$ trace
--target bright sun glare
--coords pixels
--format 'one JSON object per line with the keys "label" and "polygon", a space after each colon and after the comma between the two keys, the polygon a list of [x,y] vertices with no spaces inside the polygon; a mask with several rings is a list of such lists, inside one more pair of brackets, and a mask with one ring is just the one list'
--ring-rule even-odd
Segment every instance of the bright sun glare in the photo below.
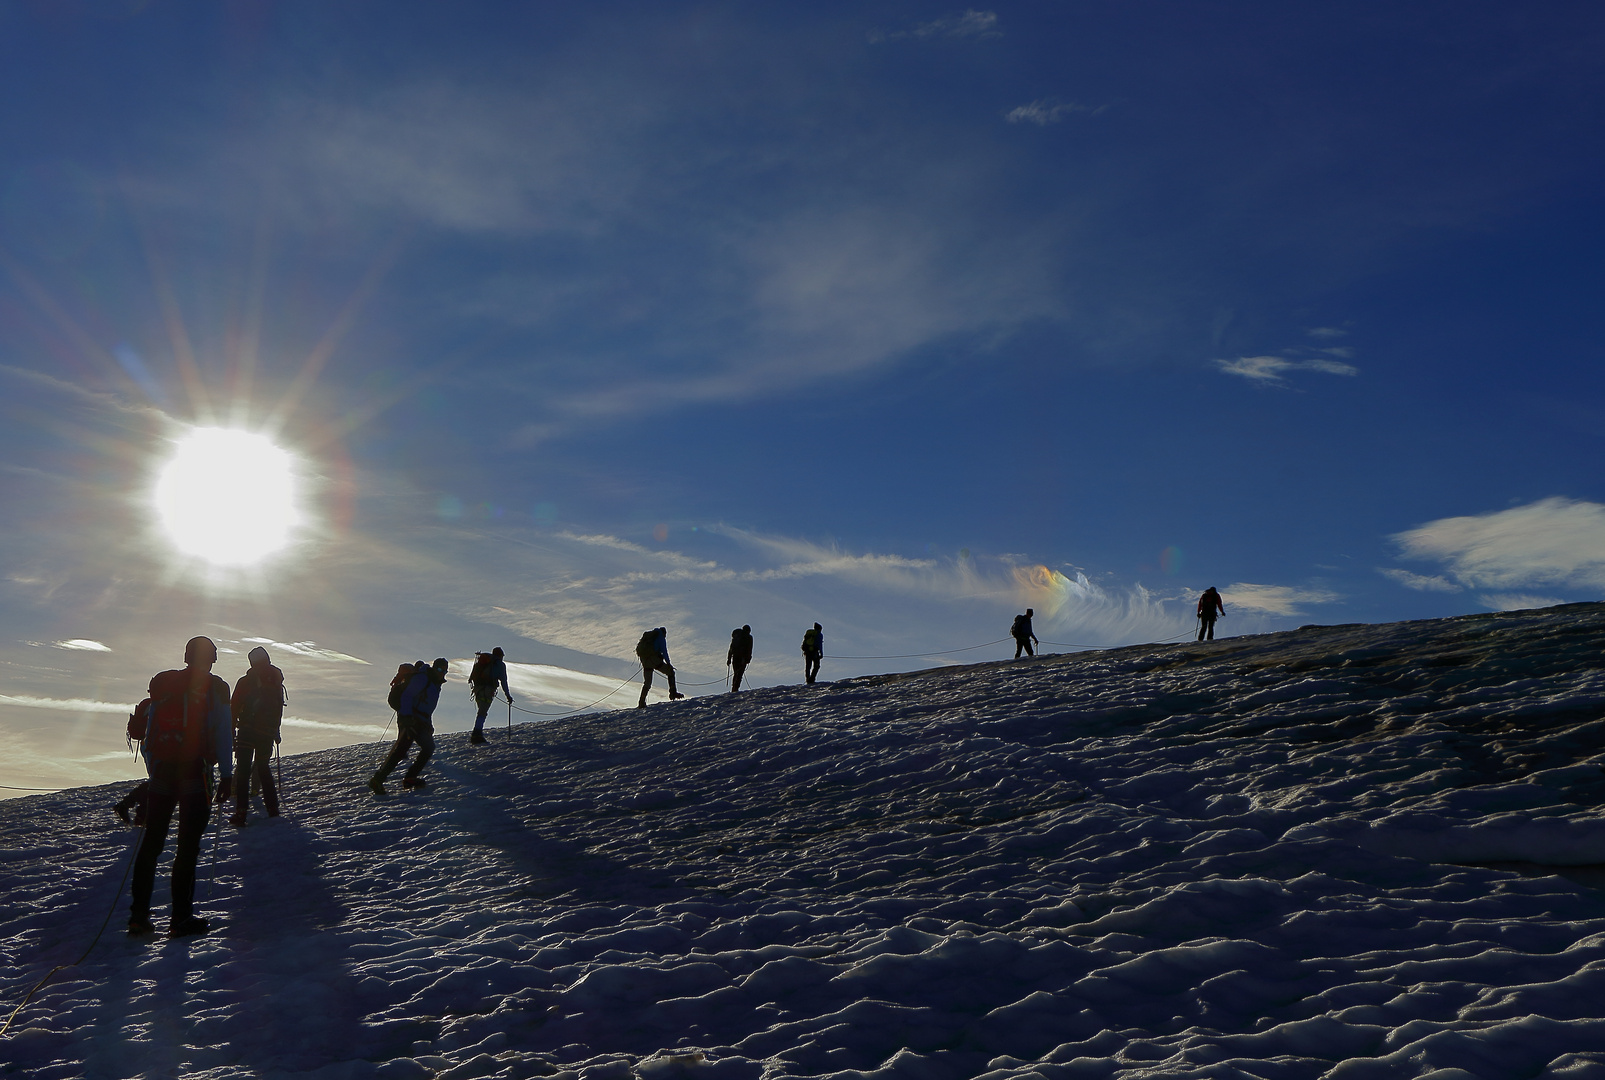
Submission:
{"label": "bright sun glare", "polygon": [[285,545],[294,526],[298,523],[291,456],[260,435],[238,430],[200,427],[179,442],[175,457],[164,467],[156,487],[155,504],[166,530],[181,550],[219,565],[242,566],[257,562]]}

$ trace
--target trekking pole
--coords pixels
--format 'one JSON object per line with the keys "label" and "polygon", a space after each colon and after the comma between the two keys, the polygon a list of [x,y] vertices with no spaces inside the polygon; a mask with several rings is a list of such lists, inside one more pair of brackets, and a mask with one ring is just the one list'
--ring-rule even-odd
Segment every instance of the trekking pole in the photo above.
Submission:
{"label": "trekking pole", "polygon": [[508,712],[507,729],[509,734],[511,733],[512,719],[512,704],[510,696],[507,697]]}
{"label": "trekking pole", "polygon": [[215,872],[218,842],[221,830],[222,804],[218,804],[218,812],[214,815],[213,826],[213,837],[207,875],[207,882],[206,899],[208,903],[212,898],[213,879]]}

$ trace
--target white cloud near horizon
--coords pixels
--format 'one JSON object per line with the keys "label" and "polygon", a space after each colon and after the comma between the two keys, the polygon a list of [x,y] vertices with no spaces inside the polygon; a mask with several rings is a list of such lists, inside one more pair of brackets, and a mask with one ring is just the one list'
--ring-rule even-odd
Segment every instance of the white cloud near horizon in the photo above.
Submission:
{"label": "white cloud near horizon", "polygon": [[1342,376],[1353,376],[1358,374],[1359,369],[1353,365],[1339,361],[1316,358],[1297,360],[1277,356],[1261,355],[1230,360],[1217,359],[1212,362],[1224,372],[1242,377],[1261,384],[1283,384],[1287,373],[1302,370]]}
{"label": "white cloud near horizon", "polygon": [[377,740],[388,730],[387,726],[375,724],[364,724],[342,723],[309,719],[297,716],[285,715],[280,723],[286,727],[335,732],[346,732],[363,735]]}
{"label": "white cloud near horizon", "polygon": [[1330,603],[1342,599],[1338,594],[1324,590],[1245,583],[1235,583],[1220,592],[1228,613],[1236,606],[1279,616],[1295,616],[1304,614],[1301,605]]}
{"label": "white cloud near horizon", "polygon": [[1525,593],[1480,594],[1478,600],[1493,611],[1511,611],[1537,609],[1556,606],[1566,603],[1564,599]]}
{"label": "white cloud near horizon", "polygon": [[1488,600],[1507,590],[1519,591],[1537,586],[1564,587],[1595,593],[1605,588],[1605,504],[1553,496],[1507,510],[1439,519],[1392,536],[1405,558],[1435,561],[1444,566],[1450,578],[1467,587],[1491,591]]}
{"label": "white cloud near horizon", "polygon": [[[511,541],[492,558],[468,553],[445,559],[452,566],[487,566],[485,578],[466,579],[451,591],[464,597],[462,616],[504,628],[532,641],[608,660],[602,675],[560,688],[550,682],[562,671],[528,675],[530,687],[566,704],[582,704],[606,690],[606,677],[633,677],[633,647],[645,628],[667,626],[671,655],[679,668],[709,675],[723,671],[730,627],[750,622],[760,642],[753,675],[782,679],[792,676],[801,632],[816,619],[826,625],[827,651],[831,656],[937,655],[1005,637],[1013,614],[1034,607],[1039,638],[1068,645],[1102,647],[1174,639],[1192,628],[1195,593],[1160,596],[1140,585],[1093,579],[1079,568],[1056,569],[1013,556],[916,557],[846,550],[831,544],[716,525],[705,529],[695,555],[600,534],[531,534],[528,540],[464,533],[464,542]],[[1317,590],[1259,585],[1243,587],[1241,611],[1266,618],[1298,613],[1300,605],[1327,602],[1337,597]]]}

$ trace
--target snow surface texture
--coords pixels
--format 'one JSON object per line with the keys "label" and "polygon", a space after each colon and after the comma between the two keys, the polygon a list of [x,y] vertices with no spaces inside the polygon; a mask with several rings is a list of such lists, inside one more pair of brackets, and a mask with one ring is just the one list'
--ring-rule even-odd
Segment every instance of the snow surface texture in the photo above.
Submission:
{"label": "snow surface texture", "polygon": [[[380,1078],[552,1076],[601,1080],[813,1076],[909,1078],[1302,1077],[1605,1077],[1605,823],[1595,810],[1605,797],[1605,604],[1407,624],[1327,627],[1199,645],[1148,646],[748,692],[499,731],[485,748],[444,737],[427,791],[373,798],[363,786],[382,748],[371,744],[285,760],[286,818],[222,831],[199,910],[216,921],[209,937],[138,943],[123,936],[127,897],[91,956],[44,988],[0,1044],[3,1075]],[[4,998],[8,1011],[50,967],[77,958],[103,919],[136,834],[109,811],[120,790],[102,787],[2,803]]]}

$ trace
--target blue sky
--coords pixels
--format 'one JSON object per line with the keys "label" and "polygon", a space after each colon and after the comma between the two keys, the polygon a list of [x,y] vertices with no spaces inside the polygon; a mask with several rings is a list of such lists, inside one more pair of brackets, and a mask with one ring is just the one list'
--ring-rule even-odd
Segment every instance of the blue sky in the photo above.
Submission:
{"label": "blue sky", "polygon": [[[292,750],[380,737],[384,683],[398,661],[504,646],[531,708],[584,704],[627,676],[639,631],[663,624],[688,682],[718,680],[731,626],[754,626],[756,683],[797,680],[801,630],[821,620],[831,655],[893,655],[989,642],[1029,603],[1045,640],[1102,646],[1184,634],[1198,590],[1216,584],[1227,598],[1222,633],[1423,617],[1598,598],[1605,581],[1605,388],[1600,347],[1605,14],[1587,5],[1152,3],[994,5],[294,4],[77,0],[0,4],[0,485],[10,512],[0,538],[1,784],[45,786],[132,775],[119,714],[195,632],[217,637],[232,681],[253,641],[266,641],[289,676]],[[156,474],[194,425],[262,431],[296,460],[301,513],[289,547],[252,568],[221,568],[179,553],[152,510]],[[826,678],[940,661],[826,661]],[[442,711],[447,730],[471,718],[460,693]]]}

